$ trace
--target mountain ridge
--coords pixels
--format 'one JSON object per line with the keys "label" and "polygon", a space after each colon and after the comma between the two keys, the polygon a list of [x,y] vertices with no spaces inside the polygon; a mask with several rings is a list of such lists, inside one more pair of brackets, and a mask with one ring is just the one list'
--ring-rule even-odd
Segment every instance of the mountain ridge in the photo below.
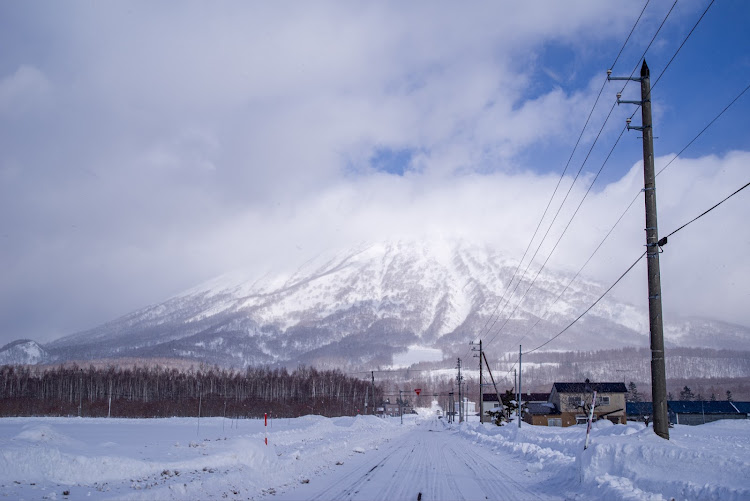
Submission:
{"label": "mountain ridge", "polygon": [[[440,351],[447,362],[464,353],[469,340],[498,338],[487,347],[497,355],[516,348],[519,340],[532,347],[543,343],[597,299],[605,287],[582,277],[566,286],[573,275],[544,268],[518,308],[515,297],[504,306],[508,289],[522,294],[532,282],[526,277],[511,279],[519,265],[490,246],[461,240],[438,239],[371,243],[317,255],[291,270],[253,275],[252,271],[231,272],[207,281],[159,303],[142,308],[94,328],[69,335],[44,345],[50,361],[128,357],[183,358],[235,368],[261,364],[361,367],[393,365],[393,357],[414,347]],[[606,297],[550,348],[575,351],[648,345],[648,318],[636,307]],[[724,348],[739,343],[738,349],[750,349],[750,328],[704,319],[679,319],[665,326],[666,344]]]}

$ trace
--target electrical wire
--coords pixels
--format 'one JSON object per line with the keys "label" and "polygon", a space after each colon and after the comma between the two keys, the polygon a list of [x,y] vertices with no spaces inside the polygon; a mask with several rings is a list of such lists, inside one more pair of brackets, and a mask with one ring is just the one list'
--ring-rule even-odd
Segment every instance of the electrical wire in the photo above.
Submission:
{"label": "electrical wire", "polygon": [[662,168],[656,173],[656,177],[663,172],[670,165],[690,146],[719,118],[738,100],[742,97],[747,90],[750,89],[750,84],[747,85],[727,106],[696,135],[693,139]]}
{"label": "electrical wire", "polygon": [[[480,331],[479,338],[481,338],[484,333],[491,331],[497,321],[497,317],[488,330],[487,327],[497,311],[499,307],[505,299],[505,297],[513,282],[536,236],[556,194],[567,170],[578,147],[585,131],[590,121],[594,111],[599,101],[605,86],[608,81],[609,80],[605,79],[594,103],[589,113],[586,121],[580,133],[563,171],[553,192],[534,232],[525,251],[514,272],[500,300],[495,308],[488,318],[487,321]],[[610,68],[614,68],[633,33],[636,27],[640,21],[646,9],[651,0],[647,0],[637,19],[634,23],[628,35],[622,45]],[[516,287],[520,284],[521,280],[520,279]],[[529,263],[533,261],[533,256]],[[543,237],[540,247],[544,240]],[[507,300],[504,304],[507,305]],[[509,300],[513,293],[511,295],[508,299]],[[677,0],[675,0],[676,5]],[[503,306],[504,311],[505,306]]]}
{"label": "electrical wire", "polygon": [[743,186],[719,202],[702,213],[681,226],[664,237],[659,241],[666,239],[671,236],[678,232],[692,223],[701,218],[719,206],[749,186],[750,186],[750,181]]}
{"label": "electrical wire", "polygon": [[525,352],[522,354],[529,354],[534,352],[545,346],[557,338],[565,332],[586,314],[603,299],[605,295],[611,291],[636,265],[646,254],[645,250],[630,266],[601,296],[575,319],[557,334],[545,342],[533,349]]}
{"label": "electrical wire", "polygon": [[615,66],[634,31],[645,11],[651,0],[647,0],[644,6],[637,19],[633,25],[630,32],[617,55],[614,61],[609,68],[613,70]]}
{"label": "electrical wire", "polygon": [[[489,329],[487,329],[486,333],[489,333],[494,327],[510,301],[510,299],[518,288],[518,287],[525,277],[531,264],[542,246],[563,206],[567,200],[567,198],[581,171],[583,167],[582,165],[572,183],[566,195],[558,209],[558,210],[541,241],[540,242],[534,254],[527,264],[521,279],[520,278],[507,300],[504,304],[500,314],[492,323]],[[670,9],[665,16],[661,23],[659,27],[652,37],[652,38],[644,51],[639,61],[645,57],[645,55],[653,43],[663,27],[677,3],[678,0],[675,0]],[[556,193],[562,178],[561,176],[552,198],[550,200],[542,218],[539,223],[532,239],[527,247],[527,250],[524,254],[524,258],[528,250],[532,242],[538,231],[538,229],[542,222],[552,201],[552,199]],[[496,307],[495,309],[488,319],[488,321],[480,332],[480,337],[485,334],[485,330],[490,321],[499,307]],[[601,129],[595,140],[592,144],[589,153],[584,160],[584,166],[589,156],[599,138],[601,134]],[[630,34],[629,34],[613,64],[612,67],[614,67],[625,45],[630,38]],[[607,122],[617,102],[616,100],[602,126],[602,129]],[[642,16],[646,6],[645,5],[642,11],[631,30],[631,35],[635,27]],[[631,78],[638,68],[638,64],[637,63],[631,72],[630,77]],[[517,269],[509,283],[509,288],[512,284],[513,280],[517,273]],[[603,86],[600,91],[594,106],[595,107],[598,102],[599,98],[603,89]],[[565,169],[563,173],[563,177],[571,160],[569,159]],[[622,93],[627,85],[628,81],[626,81],[620,93]],[[509,320],[512,315],[512,312],[506,320],[503,325],[504,326]],[[583,133],[583,129],[581,132],[581,136],[579,136],[579,140],[576,144],[576,149]],[[523,257],[517,268],[518,270],[523,261]],[[498,305],[502,303],[505,296],[505,292],[503,297]],[[589,116],[589,120],[593,111],[593,107]],[[493,340],[497,337],[497,333],[493,338]],[[541,269],[537,272],[540,273]],[[588,119],[586,123],[588,124]],[[500,330],[502,330],[502,325]],[[517,304],[516,310],[518,306]],[[585,131],[585,125],[584,128]],[[572,159],[572,153],[571,156]]]}
{"label": "electrical wire", "polygon": [[[649,99],[654,87],[656,86],[675,58],[690,37],[709,9],[713,4],[715,0],[711,0],[709,4],[703,12],[690,31],[686,36],[680,45],[672,56],[666,66],[662,70],[650,88],[649,93],[644,99]],[[640,104],[631,115],[630,118],[632,119],[637,112],[640,107]]]}
{"label": "electrical wire", "polygon": [[[520,306],[530,290],[531,290],[542,271],[546,266],[563,237],[566,233],[580,209],[582,205],[612,154],[617,145],[625,132],[626,128],[623,128],[620,133],[617,139],[588,188],[571,217],[544,261],[524,293],[519,300],[515,307],[495,335],[490,341],[491,342],[500,334],[507,323]],[[613,107],[599,132],[596,139],[598,139],[612,112]],[[592,143],[592,147],[589,152],[584,163],[588,160],[594,145]],[[583,168],[582,164],[579,174]],[[571,190],[573,185],[571,183]]]}
{"label": "electrical wire", "polygon": [[[624,210],[592,253],[552,303],[553,306],[557,302],[581,273],[591,260],[593,258],[639,197],[642,191],[639,191]],[[709,128],[733,105],[750,89],[750,83],[718,114],[684,147],[661,169],[656,173],[656,177],[661,173],[679,157]],[[537,320],[527,331],[521,339],[525,338],[536,326],[541,321],[543,316],[540,316]],[[666,236],[668,237],[680,230],[679,229]],[[730,197],[737,193],[735,191]],[[739,191],[747,186],[743,186]],[[716,207],[712,207],[710,210]]]}
{"label": "electrical wire", "polygon": [[[677,4],[678,0],[675,0],[670,9],[665,16],[656,32],[655,32],[646,48],[636,64],[629,77],[628,78],[632,78],[641,63],[641,61],[645,59],[645,56],[648,51],[658,35]],[[621,94],[631,80],[626,80],[620,92]]]}
{"label": "electrical wire", "polygon": [[[586,192],[580,201],[578,205],[547,257],[522,296],[514,309],[495,335],[490,341],[491,342],[499,335],[503,328],[521,304],[526,296],[533,286],[542,271],[546,265],[573,221],[601,173],[622,137],[626,129],[624,126],[615,143],[612,147],[597,173],[591,182]],[[541,319],[541,315],[536,323],[531,327],[533,328]],[[528,332],[519,340],[519,341],[525,338]],[[563,291],[567,290],[567,285]]]}

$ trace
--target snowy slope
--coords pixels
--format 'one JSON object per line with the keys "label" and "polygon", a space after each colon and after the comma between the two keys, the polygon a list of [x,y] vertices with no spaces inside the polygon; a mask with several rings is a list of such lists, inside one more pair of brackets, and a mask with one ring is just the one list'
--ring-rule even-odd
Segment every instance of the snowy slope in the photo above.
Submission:
{"label": "snowy slope", "polygon": [[[125,316],[94,329],[63,338],[45,346],[57,360],[123,357],[179,357],[234,367],[273,363],[336,366],[390,365],[410,349],[451,360],[488,325],[493,325],[492,336],[501,331],[508,350],[521,338],[529,347],[545,341],[595,300],[604,289],[598,284],[579,278],[560,296],[572,276],[544,269],[520,305],[518,301],[527,290],[537,270],[534,264],[519,284],[522,273],[511,283],[517,265],[486,245],[457,240],[437,239],[431,240],[382,242],[315,256],[291,270],[255,276],[251,270],[226,274],[165,301]],[[606,297],[576,326],[575,333],[558,339],[551,348],[575,350],[647,345],[647,319],[644,312]],[[717,346],[717,332],[730,331],[729,340],[750,340],[749,329],[710,322],[688,320],[667,331],[667,340],[689,341],[691,346]]]}
{"label": "snowy slope", "polygon": [[30,340],[17,340],[0,348],[0,365],[18,365],[47,363],[51,358],[49,354],[44,348],[34,341]]}

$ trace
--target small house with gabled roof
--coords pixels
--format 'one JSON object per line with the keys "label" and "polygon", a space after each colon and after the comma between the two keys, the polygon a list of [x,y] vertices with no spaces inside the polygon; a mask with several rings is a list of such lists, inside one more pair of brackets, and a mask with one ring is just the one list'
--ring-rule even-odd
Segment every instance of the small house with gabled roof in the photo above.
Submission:
{"label": "small house with gabled roof", "polygon": [[597,383],[587,380],[583,382],[568,382],[554,383],[548,401],[553,404],[559,413],[556,417],[560,420],[560,426],[564,427],[573,425],[586,423],[591,409],[593,392],[597,392],[594,410],[594,420],[607,419],[616,424],[625,424],[627,420],[626,405],[626,398],[627,388],[623,382],[601,382]]}

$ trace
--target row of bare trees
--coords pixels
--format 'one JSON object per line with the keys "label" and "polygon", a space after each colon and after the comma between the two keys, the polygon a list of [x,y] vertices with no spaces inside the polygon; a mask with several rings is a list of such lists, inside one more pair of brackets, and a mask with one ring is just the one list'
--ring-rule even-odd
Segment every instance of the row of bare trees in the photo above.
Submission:
{"label": "row of bare trees", "polygon": [[[372,390],[368,382],[349,377],[337,370],[319,371],[313,368],[301,367],[293,371],[260,367],[239,371],[203,367],[184,371],[159,367],[105,368],[82,368],[75,365],[39,369],[31,366],[0,366],[0,416],[43,415],[47,416],[142,417],[198,416],[262,417],[265,412],[278,417],[294,417],[310,414],[318,414],[327,416],[354,415],[365,412],[365,405],[373,402]],[[376,387],[377,399],[382,398],[380,389]]]}

